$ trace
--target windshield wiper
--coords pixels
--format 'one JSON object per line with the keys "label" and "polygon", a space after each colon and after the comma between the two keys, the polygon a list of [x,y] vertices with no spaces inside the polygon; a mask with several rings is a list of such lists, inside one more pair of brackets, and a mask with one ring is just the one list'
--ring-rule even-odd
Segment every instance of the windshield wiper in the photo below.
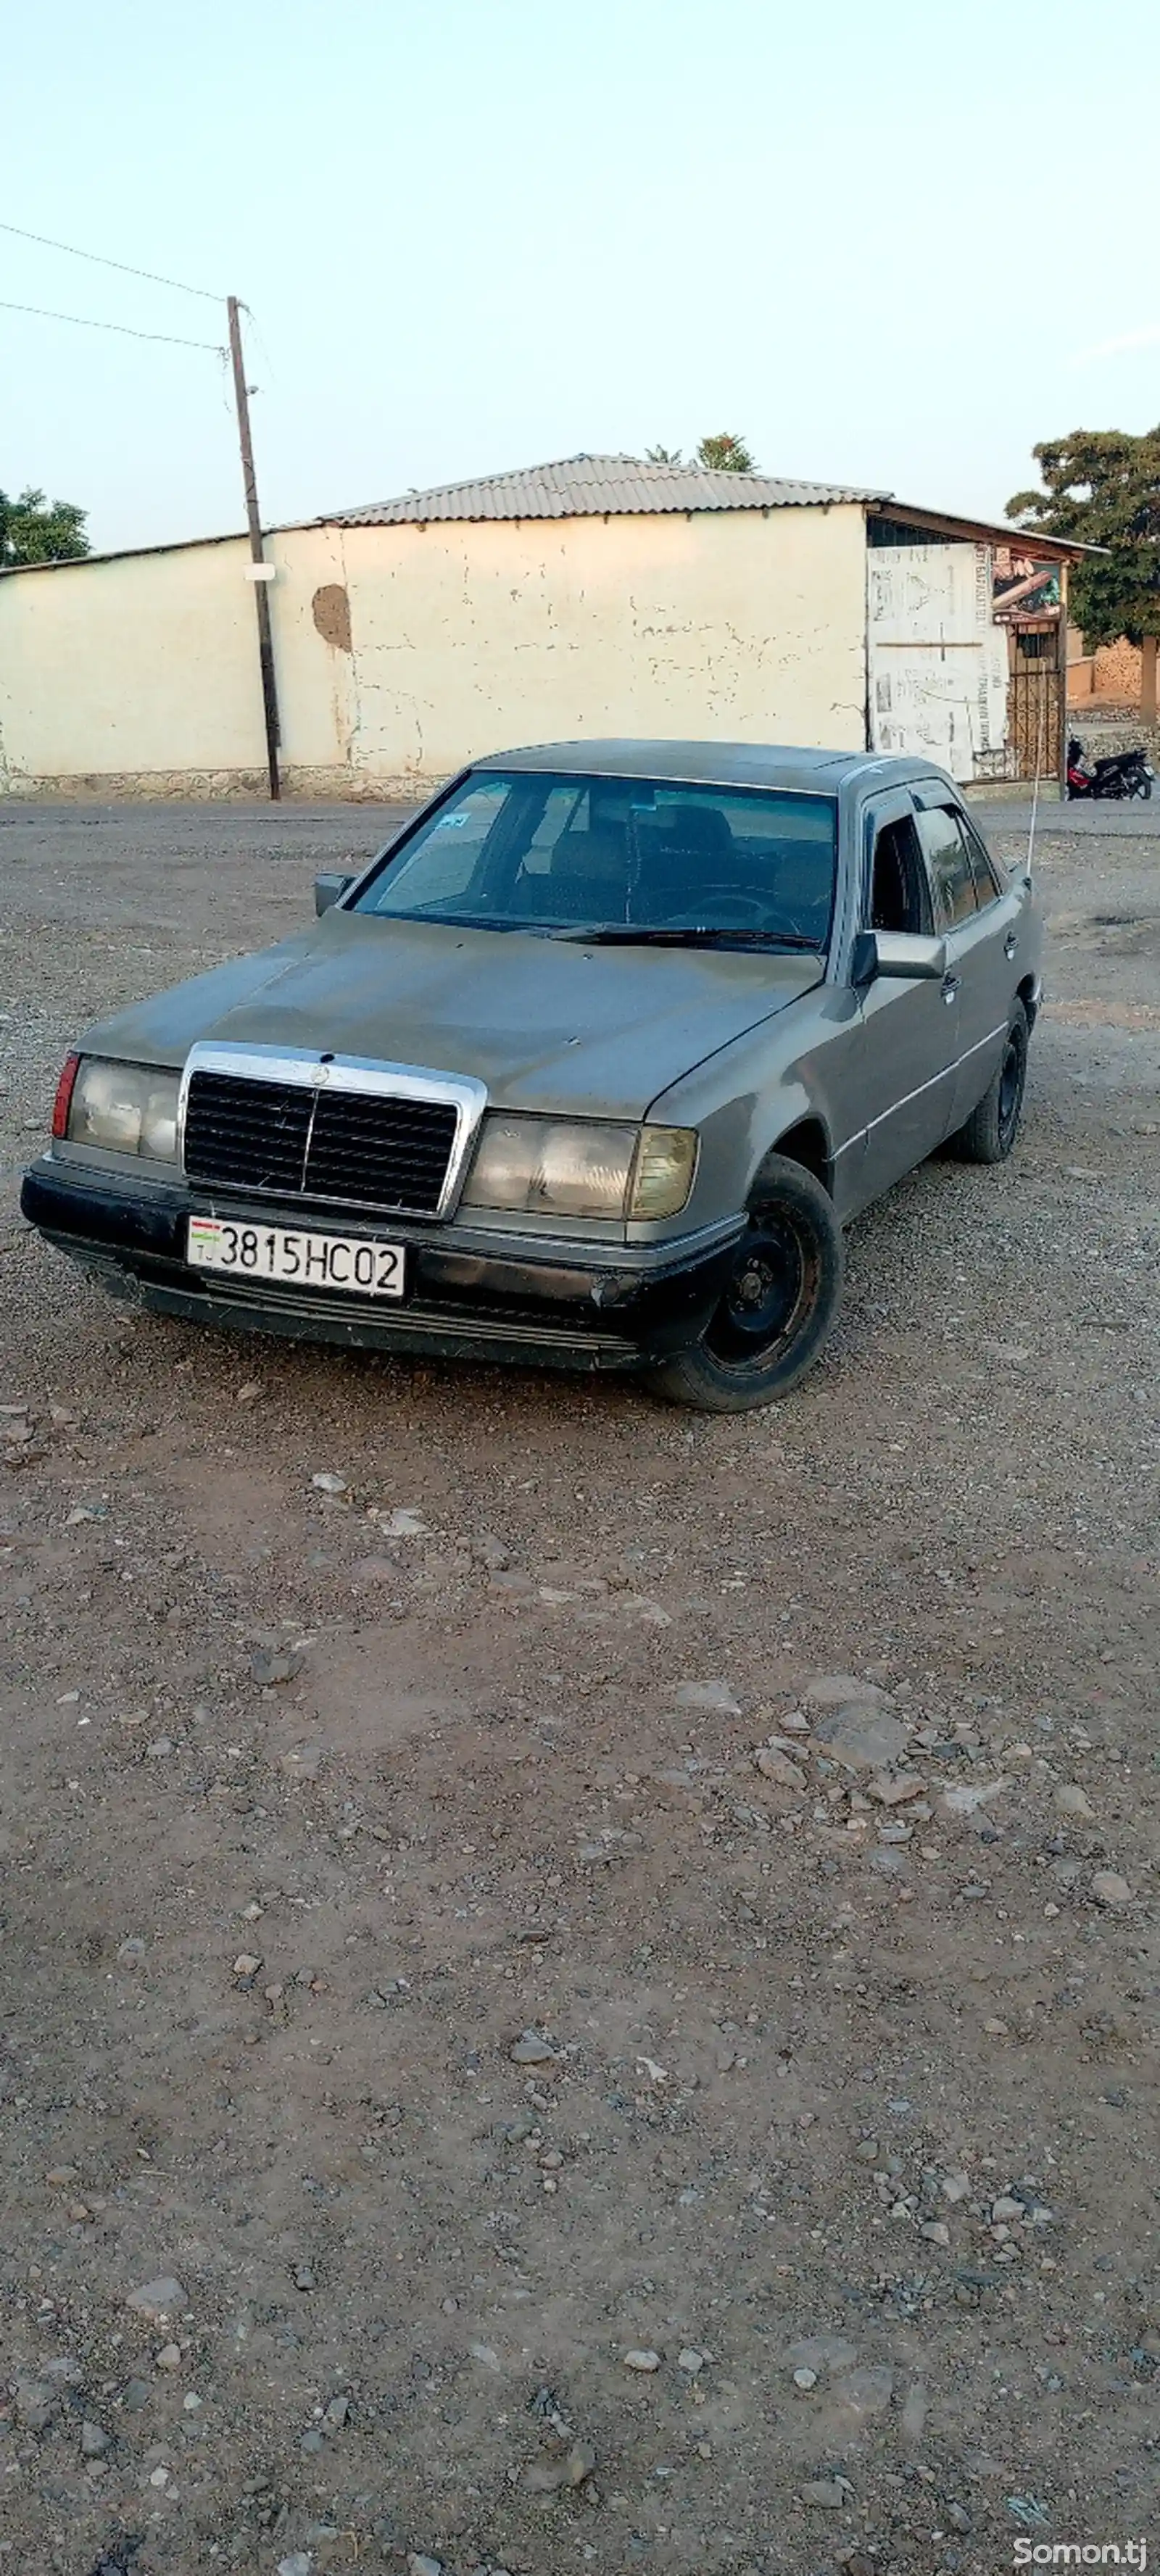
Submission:
{"label": "windshield wiper", "polygon": [[514,933],[581,944],[729,947],[803,951],[820,955],[819,944],[793,932],[736,926],[706,925],[675,927],[623,924],[601,925],[559,925],[506,918],[501,915],[463,915],[434,911],[378,913],[377,918]]}
{"label": "windshield wiper", "polygon": [[677,947],[726,946],[800,950],[815,954],[821,954],[819,943],[792,932],[740,927],[689,926],[684,928],[618,925],[558,930],[551,935],[580,944],[653,945]]}

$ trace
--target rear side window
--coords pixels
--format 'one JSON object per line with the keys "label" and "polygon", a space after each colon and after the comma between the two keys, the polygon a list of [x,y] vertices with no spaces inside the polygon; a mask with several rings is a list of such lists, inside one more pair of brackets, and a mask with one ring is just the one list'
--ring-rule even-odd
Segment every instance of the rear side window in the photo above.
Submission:
{"label": "rear side window", "polygon": [[983,908],[999,897],[1003,890],[987,850],[980,835],[969,822],[960,817],[960,828],[964,834],[971,858],[979,907]]}
{"label": "rear side window", "polygon": [[929,808],[919,811],[915,820],[931,883],[937,930],[945,930],[965,920],[978,909],[979,899],[971,854],[956,814],[946,808]]}

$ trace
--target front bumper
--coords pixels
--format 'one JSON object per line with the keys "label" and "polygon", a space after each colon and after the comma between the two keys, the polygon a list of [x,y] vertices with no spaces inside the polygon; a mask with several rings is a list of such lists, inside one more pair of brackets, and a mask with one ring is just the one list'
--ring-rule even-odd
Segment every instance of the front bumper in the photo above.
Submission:
{"label": "front bumper", "polygon": [[384,1235],[407,1246],[408,1289],[400,1304],[192,1270],[184,1258],[188,1215],[208,1212],[239,1222],[337,1230],[333,1212],[209,1201],[180,1186],[131,1190],[106,1173],[81,1175],[46,1156],[23,1179],[21,1211],[42,1235],[122,1298],[187,1321],[353,1347],[605,1371],[640,1369],[698,1341],[720,1296],[743,1221],[708,1244],[596,1248],[561,1240],[507,1254],[419,1232],[408,1223],[343,1216],[342,1232]]}

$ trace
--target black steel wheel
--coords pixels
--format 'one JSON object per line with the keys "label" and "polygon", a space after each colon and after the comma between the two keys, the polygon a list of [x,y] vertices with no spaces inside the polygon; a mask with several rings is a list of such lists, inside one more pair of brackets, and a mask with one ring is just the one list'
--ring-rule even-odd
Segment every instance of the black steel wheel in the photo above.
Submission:
{"label": "black steel wheel", "polygon": [[754,1409],[775,1402],[797,1385],[818,1357],[830,1330],[840,1300],[844,1271],[842,1233],[827,1191],[812,1174],[786,1157],[774,1155],[764,1164],[728,1279],[699,1344],[668,1361],[650,1377],[650,1384],[668,1400],[701,1410],[724,1413]]}
{"label": "black steel wheel", "polygon": [[1027,1073],[1029,1030],[1026,1014],[1020,1002],[1015,1008],[999,1064],[984,1095],[962,1127],[949,1140],[951,1150],[964,1160],[993,1164],[1008,1158],[1016,1141],[1021,1120]]}

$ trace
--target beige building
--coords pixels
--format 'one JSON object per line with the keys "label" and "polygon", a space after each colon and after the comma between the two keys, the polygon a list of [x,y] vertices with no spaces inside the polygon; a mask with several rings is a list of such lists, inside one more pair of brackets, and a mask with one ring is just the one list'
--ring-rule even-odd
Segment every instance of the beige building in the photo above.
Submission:
{"label": "beige building", "polygon": [[990,610],[990,546],[1003,532],[973,521],[905,509],[883,493],[583,455],[554,465],[409,496],[269,533],[259,568],[244,537],[227,537],[0,574],[0,796],[251,795],[267,792],[266,739],[253,580],[265,578],[272,630],[281,777],[286,793],[315,797],[420,794],[479,752],[535,740],[630,734],[927,750],[964,778],[993,773],[1006,737]]}

